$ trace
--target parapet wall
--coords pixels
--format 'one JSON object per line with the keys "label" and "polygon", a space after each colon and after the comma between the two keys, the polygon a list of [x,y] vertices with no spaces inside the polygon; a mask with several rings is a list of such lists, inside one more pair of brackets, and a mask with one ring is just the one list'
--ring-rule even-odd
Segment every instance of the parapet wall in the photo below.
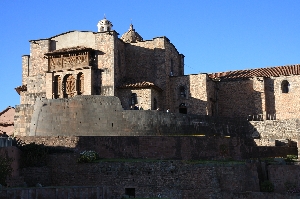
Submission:
{"label": "parapet wall", "polygon": [[[217,135],[246,137],[249,132],[249,123],[243,120],[220,118],[215,118],[207,116],[193,115],[188,115],[176,113],[168,113],[159,111],[143,110],[123,110],[119,98],[112,96],[78,96],[68,99],[41,99],[36,101],[31,118],[29,114],[19,125],[17,120],[15,135],[46,136],[131,136],[154,135]],[[23,110],[26,114],[27,107],[19,107],[20,111]],[[29,130],[20,128],[28,127],[30,126]],[[32,110],[31,105],[27,109]],[[23,117],[21,113],[19,117]]]}

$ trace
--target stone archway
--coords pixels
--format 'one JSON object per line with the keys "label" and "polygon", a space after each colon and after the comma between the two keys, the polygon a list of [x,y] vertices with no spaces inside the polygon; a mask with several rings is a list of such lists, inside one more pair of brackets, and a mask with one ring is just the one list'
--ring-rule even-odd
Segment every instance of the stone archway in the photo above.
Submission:
{"label": "stone archway", "polygon": [[69,74],[65,76],[64,79],[63,83],[64,87],[64,98],[74,97],[72,96],[74,96],[76,91],[75,88],[75,77],[74,79],[73,75]]}
{"label": "stone archway", "polygon": [[77,74],[77,93],[78,95],[82,95],[84,92],[84,74],[81,72]]}

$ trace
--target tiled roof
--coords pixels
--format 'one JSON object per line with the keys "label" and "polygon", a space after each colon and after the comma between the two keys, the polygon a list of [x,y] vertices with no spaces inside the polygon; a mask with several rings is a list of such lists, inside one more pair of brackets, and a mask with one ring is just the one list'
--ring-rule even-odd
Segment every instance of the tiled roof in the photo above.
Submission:
{"label": "tiled roof", "polygon": [[13,135],[14,131],[14,122],[15,108],[10,106],[0,112],[0,137],[3,136],[4,132],[5,132],[7,136]]}
{"label": "tiled roof", "polygon": [[82,46],[75,46],[77,47],[62,48],[63,49],[54,50],[50,52],[45,54],[46,55],[56,54],[61,53],[67,52],[82,51],[87,51],[92,50],[94,49]]}
{"label": "tiled roof", "polygon": [[144,82],[130,83],[124,83],[120,86],[117,88],[144,88],[153,87],[161,91],[162,89],[155,85],[154,83],[150,82],[142,81]]}
{"label": "tiled roof", "polygon": [[23,91],[27,91],[27,85],[21,85],[23,86],[19,86],[15,88],[16,92],[20,95],[20,92]]}
{"label": "tiled roof", "polygon": [[280,66],[276,67],[264,68],[255,69],[243,70],[230,71],[228,72],[214,73],[208,74],[210,78],[215,79],[229,80],[232,79],[242,79],[254,77],[254,76],[259,77],[272,77],[270,76],[276,77],[281,76],[296,75],[300,75],[300,65],[298,64],[299,65]]}

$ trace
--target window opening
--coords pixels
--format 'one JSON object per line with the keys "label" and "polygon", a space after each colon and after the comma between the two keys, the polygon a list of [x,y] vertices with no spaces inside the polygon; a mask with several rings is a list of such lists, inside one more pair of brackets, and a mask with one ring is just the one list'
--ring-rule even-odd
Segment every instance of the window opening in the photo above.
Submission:
{"label": "window opening", "polygon": [[131,105],[134,105],[138,103],[137,100],[137,94],[136,93],[132,93],[131,96]]}
{"label": "window opening", "polygon": [[125,188],[125,195],[129,196],[129,198],[135,198],[135,188]]}
{"label": "window opening", "polygon": [[288,81],[287,80],[283,80],[281,85],[282,93],[288,93],[289,91],[289,87],[290,85]]}
{"label": "window opening", "polygon": [[185,99],[186,95],[186,90],[184,86],[181,86],[180,89],[180,97],[184,97]]}

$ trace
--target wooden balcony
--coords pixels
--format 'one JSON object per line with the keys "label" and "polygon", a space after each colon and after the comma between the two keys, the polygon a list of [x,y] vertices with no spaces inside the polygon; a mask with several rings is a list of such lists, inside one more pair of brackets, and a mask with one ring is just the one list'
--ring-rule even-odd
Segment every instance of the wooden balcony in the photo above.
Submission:
{"label": "wooden balcony", "polygon": [[87,67],[91,67],[93,63],[92,62],[95,52],[94,50],[90,48],[80,47],[75,47],[71,48],[67,48],[53,51],[46,54],[45,55],[47,56],[48,60],[48,70],[49,72],[56,71],[61,71],[78,69]]}

